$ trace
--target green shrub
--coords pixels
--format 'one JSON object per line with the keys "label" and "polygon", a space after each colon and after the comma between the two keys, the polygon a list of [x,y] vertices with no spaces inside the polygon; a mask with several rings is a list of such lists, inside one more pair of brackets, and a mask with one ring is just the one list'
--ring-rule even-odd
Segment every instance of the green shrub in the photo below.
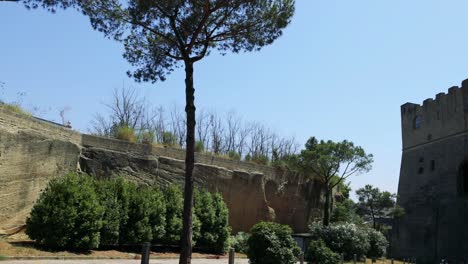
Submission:
{"label": "green shrub", "polygon": [[139,142],[143,144],[152,144],[155,140],[155,133],[152,131],[144,131],[140,133],[138,137],[139,138]]}
{"label": "green shrub", "polygon": [[165,145],[169,146],[173,146],[177,144],[176,142],[177,142],[175,135],[170,132],[163,132],[162,137],[162,143]]}
{"label": "green shrub", "polygon": [[[182,228],[183,226],[182,222],[183,212],[183,195],[181,190],[179,186],[173,184],[166,187],[163,191],[164,199],[166,204],[165,225],[165,234],[160,240],[163,244],[174,245],[180,245],[180,237],[182,233]],[[193,240],[194,245],[200,236],[200,232],[201,224],[194,211],[192,221]]]}
{"label": "green shrub", "polygon": [[256,154],[252,156],[251,161],[257,164],[262,165],[268,165],[269,161],[269,160],[268,156],[261,154]]}
{"label": "green shrub", "polygon": [[197,141],[195,144],[195,152],[203,152],[205,150],[204,143],[201,141]]}
{"label": "green shrub", "polygon": [[177,245],[180,239],[180,235],[182,231],[182,224],[183,202],[183,198],[182,193],[179,187],[175,185],[170,185],[165,188],[163,192],[166,205],[165,230],[166,231],[165,236],[161,239],[163,243],[173,245]]}
{"label": "green shrub", "polygon": [[26,116],[31,116],[33,115],[29,112],[25,110],[17,103],[6,103],[0,102],[0,105],[5,109],[16,113],[19,114]]}
{"label": "green shrub", "polygon": [[130,198],[128,212],[128,220],[121,233],[121,241],[128,244],[140,244],[140,243],[153,241],[164,237],[165,231],[165,214],[166,208],[163,199],[163,195],[156,189],[148,187],[138,187],[133,189],[130,193]]}
{"label": "green shrub", "polygon": [[118,198],[123,195],[120,194],[122,188],[118,185],[124,183],[122,179],[118,180],[102,181],[96,181],[96,191],[98,195],[101,205],[103,206],[104,212],[102,220],[102,227],[100,231],[100,245],[116,245],[119,243],[119,239],[121,222],[126,221],[127,213],[124,209],[128,209],[128,203],[122,203],[122,200]]}
{"label": "green shrub", "polygon": [[35,240],[39,244],[49,248],[58,249],[87,250],[99,247],[100,237],[99,231],[102,225],[103,208],[100,204],[94,188],[94,183],[92,177],[85,175],[79,175],[71,173],[61,178],[56,178],[50,181],[48,185],[35,204],[27,221],[26,232],[31,239]]}
{"label": "green shrub", "polygon": [[234,151],[229,151],[227,154],[230,159],[236,160],[240,160],[241,158],[240,154]]}
{"label": "green shrub", "polygon": [[211,192],[195,190],[194,209],[195,213],[201,224],[200,229],[200,236],[197,240],[197,245],[211,252],[218,253],[226,252],[229,246],[228,241],[230,232],[230,228],[228,224],[228,209],[222,197],[219,193],[213,194]]}
{"label": "green shrub", "polygon": [[309,262],[309,263],[320,264],[339,264],[340,262],[340,256],[336,253],[334,253],[331,249],[327,247],[323,241],[324,240],[318,239],[320,240],[311,241],[311,242],[308,246],[305,256],[305,260]]}
{"label": "green shrub", "polygon": [[255,225],[251,230],[251,235],[248,241],[248,248],[247,255],[251,264],[292,264],[296,263],[297,257],[300,253],[300,249],[291,236],[292,232],[291,228],[285,225],[268,222],[262,222]]}
{"label": "green shrub", "polygon": [[134,129],[126,126],[122,126],[117,128],[116,135],[115,134],[116,139],[127,141],[133,143],[137,142],[136,141],[136,137]]}
{"label": "green shrub", "polygon": [[370,246],[366,256],[372,258],[379,258],[385,256],[386,252],[386,250],[389,244],[387,240],[384,235],[380,232],[376,230],[368,228],[367,233],[368,237]]}
{"label": "green shrub", "polygon": [[369,241],[366,228],[358,226],[354,224],[344,223],[342,224],[331,225],[326,227],[319,224],[313,224],[311,227],[311,232],[315,239],[322,239],[329,248],[334,252],[339,253],[343,253],[346,260],[352,259],[353,255],[356,254],[359,258],[366,255],[370,247]]}
{"label": "green shrub", "polygon": [[250,233],[240,232],[235,235],[236,236],[231,236],[230,239],[230,247],[233,248],[234,248],[235,252],[246,254],[248,250],[248,243],[247,243],[250,236]]}

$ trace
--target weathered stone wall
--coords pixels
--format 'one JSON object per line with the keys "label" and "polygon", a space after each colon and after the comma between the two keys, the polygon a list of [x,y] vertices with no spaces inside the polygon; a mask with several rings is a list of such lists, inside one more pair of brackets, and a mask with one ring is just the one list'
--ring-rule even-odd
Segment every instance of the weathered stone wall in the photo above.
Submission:
{"label": "weathered stone wall", "polygon": [[[399,199],[399,204],[405,208],[406,212],[405,216],[394,223],[393,252],[395,257],[415,257],[419,259],[418,263],[439,263],[441,258],[449,258],[453,260],[468,259],[468,243],[463,242],[468,239],[468,197],[460,191],[462,183],[460,175],[461,164],[468,158],[468,129],[466,120],[468,109],[468,82],[464,81],[461,88],[454,87],[450,88],[448,94],[438,94],[435,100],[431,99],[425,100],[423,105],[412,104],[408,103],[401,107],[402,121],[403,151],[398,191]],[[415,127],[414,120],[418,116],[423,120],[420,128]]]}
{"label": "weathered stone wall", "polygon": [[[156,185],[160,186],[175,183],[183,184],[184,178],[184,165],[185,151],[180,149],[155,147],[77,133],[69,129],[5,110],[0,107],[0,233],[11,232],[23,224],[35,200],[51,178],[61,176],[68,172],[79,170],[86,172],[98,178],[105,178],[121,176],[141,184]],[[305,182],[287,172],[278,170],[271,167],[214,157],[197,153],[194,173],[196,185],[222,193],[230,212],[230,223],[234,231],[245,231],[260,220],[273,220],[290,225],[297,232],[306,232],[309,219],[321,215],[321,185],[318,181],[312,180]]]}

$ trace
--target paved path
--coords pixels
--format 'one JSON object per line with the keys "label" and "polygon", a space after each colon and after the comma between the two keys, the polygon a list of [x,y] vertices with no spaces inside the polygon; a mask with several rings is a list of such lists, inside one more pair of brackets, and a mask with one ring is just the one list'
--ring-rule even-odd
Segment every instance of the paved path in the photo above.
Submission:
{"label": "paved path", "polygon": [[[60,263],[69,264],[140,264],[142,260],[9,260],[5,261],[0,261],[0,264],[62,264]],[[192,262],[194,264],[228,264],[228,259],[215,259],[217,260],[209,259],[193,259]],[[178,264],[178,259],[158,259],[149,261],[152,264]],[[235,261],[236,264],[248,264],[248,259],[240,259]]]}

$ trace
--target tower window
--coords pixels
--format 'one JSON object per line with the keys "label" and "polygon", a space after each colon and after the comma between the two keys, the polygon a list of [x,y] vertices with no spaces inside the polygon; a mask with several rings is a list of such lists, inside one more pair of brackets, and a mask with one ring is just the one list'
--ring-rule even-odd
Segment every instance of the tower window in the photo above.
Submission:
{"label": "tower window", "polygon": [[461,165],[459,171],[459,185],[458,183],[459,189],[459,194],[463,196],[468,196],[468,162],[466,159]]}
{"label": "tower window", "polygon": [[421,128],[423,121],[422,117],[419,115],[417,115],[414,119],[414,124],[413,122],[414,129],[418,129]]}
{"label": "tower window", "polygon": [[422,167],[421,166],[418,170],[418,174],[423,174],[424,172],[424,168]]}
{"label": "tower window", "polygon": [[435,170],[435,160],[431,160],[430,168],[432,172],[433,171]]}

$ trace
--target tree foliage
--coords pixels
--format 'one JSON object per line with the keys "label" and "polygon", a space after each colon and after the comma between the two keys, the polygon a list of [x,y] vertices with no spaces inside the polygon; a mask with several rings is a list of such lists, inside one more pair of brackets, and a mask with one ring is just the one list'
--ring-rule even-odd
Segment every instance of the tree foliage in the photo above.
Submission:
{"label": "tree foliage", "polygon": [[357,190],[356,193],[359,199],[358,206],[360,209],[360,213],[364,215],[366,214],[371,216],[374,229],[378,228],[377,227],[376,219],[387,217],[389,218],[402,216],[404,213],[404,209],[397,205],[396,202],[397,195],[391,193],[387,191],[380,191],[380,189],[371,185],[366,185],[366,186]]}
{"label": "tree foliage", "polygon": [[228,247],[230,231],[231,230],[228,224],[229,213],[226,205],[223,200],[222,196],[218,193],[212,193],[205,191],[196,191],[194,203],[195,213],[201,224],[200,231],[200,236],[197,240],[197,246],[210,250],[215,253],[219,253],[226,252]]}
{"label": "tree foliage", "polygon": [[371,169],[373,158],[372,154],[367,154],[362,147],[353,145],[354,143],[346,140],[339,142],[334,142],[330,140],[326,141],[318,141],[315,137],[311,137],[305,145],[305,149],[302,150],[297,161],[297,165],[303,172],[320,177],[325,185],[325,192],[324,215],[323,221],[324,225],[328,225],[330,218],[330,206],[331,194],[333,189],[352,175],[367,172]]}
{"label": "tree foliage", "polygon": [[90,176],[82,175],[77,175],[72,173],[60,178],[52,179],[35,204],[26,222],[26,232],[30,238],[35,240],[39,244],[49,248],[56,249],[88,250],[98,247],[100,240],[100,230],[102,226],[102,219],[103,209],[96,194],[94,187],[94,182]]}

